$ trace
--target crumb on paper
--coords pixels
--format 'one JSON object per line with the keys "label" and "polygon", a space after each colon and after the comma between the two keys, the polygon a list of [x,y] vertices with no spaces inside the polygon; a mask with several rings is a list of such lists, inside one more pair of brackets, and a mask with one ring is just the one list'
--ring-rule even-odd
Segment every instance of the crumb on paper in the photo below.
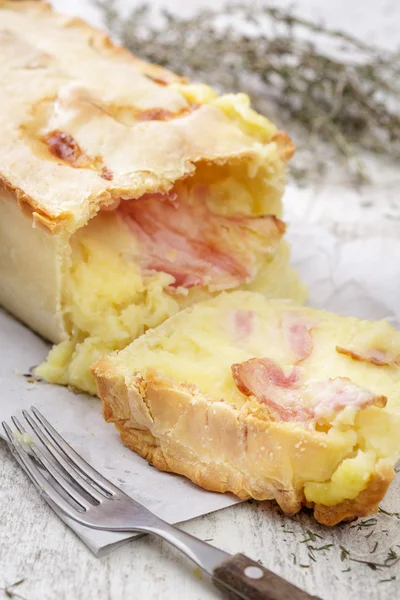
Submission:
{"label": "crumb on paper", "polygon": [[37,383],[41,381],[43,381],[41,377],[36,376],[33,372],[34,366],[31,370],[30,368],[28,372],[23,372],[18,369],[14,369],[14,374],[18,376],[22,376],[27,382],[32,384]]}
{"label": "crumb on paper", "polygon": [[202,575],[201,571],[199,567],[197,567],[193,570],[193,574],[197,579],[201,580],[202,579]]}
{"label": "crumb on paper", "polygon": [[26,432],[21,434],[19,431],[15,431],[13,435],[16,440],[23,443],[24,444],[29,446],[35,443],[35,440],[27,433]]}
{"label": "crumb on paper", "polygon": [[32,384],[36,384],[41,381],[42,381],[41,379],[34,376],[28,376],[25,374],[23,375],[28,383]]}

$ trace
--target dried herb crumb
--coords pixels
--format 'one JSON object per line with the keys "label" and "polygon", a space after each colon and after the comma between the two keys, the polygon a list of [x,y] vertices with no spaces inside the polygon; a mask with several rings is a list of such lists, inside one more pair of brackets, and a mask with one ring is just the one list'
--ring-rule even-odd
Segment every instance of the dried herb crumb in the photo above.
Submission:
{"label": "dried herb crumb", "polygon": [[378,542],[375,542],[375,544],[373,548],[370,552],[370,553],[374,553],[376,550],[378,546]]}
{"label": "dried herb crumb", "polygon": [[374,571],[379,570],[383,567],[387,566],[388,565],[384,565],[370,561],[363,560],[361,559],[349,558],[350,561],[355,562],[362,564],[364,564]]}
{"label": "dried herb crumb", "polygon": [[317,541],[317,538],[323,539],[323,535],[322,537],[321,535],[311,531],[312,530],[308,529],[306,531],[308,537],[305,537],[304,539],[300,541],[300,543],[304,543],[313,542]]}
{"label": "dried herb crumb", "polygon": [[1,588],[0,587],[0,591],[3,591],[7,597],[8,598],[18,598],[21,600],[26,600],[24,596],[21,595],[14,591],[14,587],[15,588],[22,584],[22,583],[27,579],[23,578],[14,583],[5,587]]}
{"label": "dried herb crumb", "polygon": [[365,539],[369,539],[373,534],[374,532],[373,530],[369,532],[365,537]]}
{"label": "dried herb crumb", "polygon": [[340,554],[341,561],[343,561],[349,557],[350,553],[344,546],[341,545],[339,546],[341,550],[341,556]]}
{"label": "dried herb crumb", "polygon": [[388,582],[396,580],[396,576],[393,575],[392,577],[385,579],[379,580],[378,583],[381,583]]}
{"label": "dried herb crumb", "polygon": [[379,507],[378,512],[387,516],[394,517],[398,519],[400,519],[400,513],[398,512],[390,512],[386,510],[381,507]]}
{"label": "dried herb crumb", "polygon": [[386,564],[391,563],[390,566],[391,566],[395,563],[392,561],[398,562],[399,559],[400,561],[400,558],[396,552],[392,549],[390,549],[386,558],[384,562]]}
{"label": "dried herb crumb", "polygon": [[365,520],[362,520],[349,527],[352,528],[356,528],[358,532],[364,528],[374,527],[377,523],[377,519],[373,517]]}
{"label": "dried herb crumb", "polygon": [[326,544],[326,545],[318,547],[313,547],[311,548],[315,551],[327,550],[334,546],[334,544]]}
{"label": "dried herb crumb", "polygon": [[316,562],[316,559],[313,553],[313,547],[311,546],[307,546],[308,550],[308,557],[314,562]]}
{"label": "dried herb crumb", "polygon": [[199,567],[195,567],[197,568],[193,569],[193,574],[196,578],[200,580],[202,579],[202,575],[201,571]]}

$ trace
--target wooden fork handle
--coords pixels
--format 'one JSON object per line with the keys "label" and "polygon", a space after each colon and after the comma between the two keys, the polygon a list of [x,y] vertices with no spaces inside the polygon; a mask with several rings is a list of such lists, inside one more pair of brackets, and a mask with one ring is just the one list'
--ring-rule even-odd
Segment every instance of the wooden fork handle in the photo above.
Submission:
{"label": "wooden fork handle", "polygon": [[226,560],[216,567],[213,572],[213,583],[226,595],[233,600],[245,599],[246,600],[320,600],[314,596],[311,596],[307,593],[296,587],[284,579],[265,568],[258,563],[239,553]]}

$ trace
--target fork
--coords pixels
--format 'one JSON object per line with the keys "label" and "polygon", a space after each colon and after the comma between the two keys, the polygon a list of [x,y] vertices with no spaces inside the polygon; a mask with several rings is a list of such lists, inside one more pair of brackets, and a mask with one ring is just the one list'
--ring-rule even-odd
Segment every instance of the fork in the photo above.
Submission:
{"label": "fork", "polygon": [[70,518],[90,528],[112,531],[127,531],[153,534],[162,538],[182,552],[210,576],[217,587],[231,598],[241,598],[245,600],[318,600],[293,585],[243,554],[231,555],[165,522],[105,478],[78,454],[61,436],[34,406],[28,411],[23,409],[22,413],[28,427],[28,432],[17,417],[10,417],[15,428],[14,432],[7,423],[3,422],[7,443],[12,454],[53,509],[58,508]]}

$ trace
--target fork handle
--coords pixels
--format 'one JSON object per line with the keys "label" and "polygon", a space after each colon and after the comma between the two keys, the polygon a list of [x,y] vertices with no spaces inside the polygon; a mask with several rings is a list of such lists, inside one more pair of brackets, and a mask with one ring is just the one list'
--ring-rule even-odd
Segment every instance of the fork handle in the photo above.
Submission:
{"label": "fork handle", "polygon": [[242,554],[231,555],[197,538],[186,532],[155,517],[152,527],[143,527],[142,532],[152,533],[164,539],[182,552],[212,576],[213,582],[220,591],[233,600],[318,600],[267,569],[261,565]]}
{"label": "fork handle", "polygon": [[214,569],[213,574],[213,583],[226,595],[233,600],[241,599],[250,600],[318,600],[315,596],[311,596],[303,591],[244,555],[239,553],[227,559]]}

